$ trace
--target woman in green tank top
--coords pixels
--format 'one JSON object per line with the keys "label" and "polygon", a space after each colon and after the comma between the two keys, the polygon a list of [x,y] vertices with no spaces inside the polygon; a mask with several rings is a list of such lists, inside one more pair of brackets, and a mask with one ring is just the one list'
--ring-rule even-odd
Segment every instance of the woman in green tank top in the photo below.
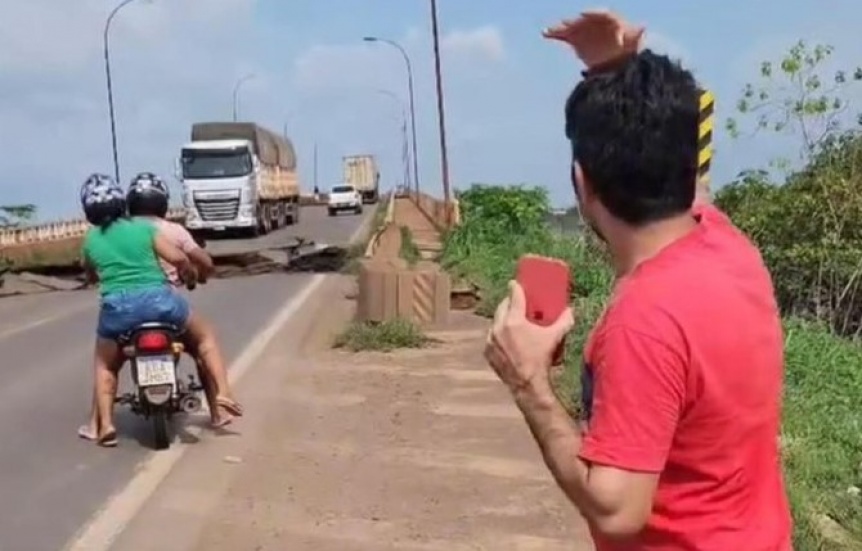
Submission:
{"label": "woman in green tank top", "polygon": [[91,281],[98,281],[101,295],[95,354],[96,400],[99,413],[99,424],[95,438],[101,446],[114,446],[118,442],[113,422],[113,409],[117,383],[117,373],[111,369],[121,357],[117,339],[142,323],[157,322],[170,324],[182,329],[187,325],[190,314],[188,302],[169,283],[158,261],[158,256],[175,266],[181,274],[191,273],[192,267],[186,255],[168,240],[159,234],[154,226],[146,221],[127,219],[124,192],[109,176],[93,175],[85,183],[81,190],[81,201],[86,218],[93,226],[85,235],[82,252],[85,266]]}

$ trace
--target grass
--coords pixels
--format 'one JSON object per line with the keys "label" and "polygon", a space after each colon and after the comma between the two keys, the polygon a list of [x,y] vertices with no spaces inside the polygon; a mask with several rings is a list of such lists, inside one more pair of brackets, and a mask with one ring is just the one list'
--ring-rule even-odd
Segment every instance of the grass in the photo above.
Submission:
{"label": "grass", "polygon": [[352,352],[369,351],[387,352],[398,349],[423,348],[433,341],[425,335],[417,325],[407,320],[396,319],[379,323],[367,322],[353,322],[341,333],[337,336],[333,344],[334,348],[346,349]]}
{"label": "grass", "polygon": [[[839,338],[826,329],[791,318],[785,318],[785,391],[781,440],[785,477],[794,517],[794,550],[799,551],[816,551],[860,549],[862,540],[862,427],[862,347],[859,343]],[[506,291],[506,282],[513,277],[516,262],[522,254],[529,252],[560,258],[572,266],[576,289],[572,297],[577,319],[576,330],[568,337],[564,367],[555,377],[555,388],[563,404],[574,414],[578,408],[583,348],[589,331],[600,315],[610,292],[612,277],[602,251],[586,233],[562,233],[545,221],[525,215],[530,209],[525,199],[537,200],[534,192],[501,187],[479,193],[469,189],[460,196],[464,223],[446,237],[442,262],[455,276],[467,279],[480,287],[482,299],[477,313],[489,316]],[[834,520],[851,543],[841,543],[821,525],[824,518]]]}
{"label": "grass", "polygon": [[399,252],[400,258],[406,262],[411,267],[415,266],[421,258],[420,251],[414,240],[412,232],[410,228],[406,226],[399,226],[401,242]]}

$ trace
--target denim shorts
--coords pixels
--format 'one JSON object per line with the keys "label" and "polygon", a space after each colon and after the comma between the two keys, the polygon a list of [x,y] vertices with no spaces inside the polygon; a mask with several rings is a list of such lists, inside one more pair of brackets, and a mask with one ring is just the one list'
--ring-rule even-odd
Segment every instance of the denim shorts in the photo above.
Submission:
{"label": "denim shorts", "polygon": [[102,338],[114,340],[141,324],[158,322],[171,324],[184,329],[190,313],[190,308],[186,299],[169,286],[162,286],[112,293],[102,297],[100,307],[97,330],[97,335]]}

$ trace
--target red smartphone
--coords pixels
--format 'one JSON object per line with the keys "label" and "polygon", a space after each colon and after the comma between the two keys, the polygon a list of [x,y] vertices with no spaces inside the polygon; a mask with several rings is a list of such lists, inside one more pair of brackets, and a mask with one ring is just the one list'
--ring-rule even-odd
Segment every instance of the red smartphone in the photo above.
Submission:
{"label": "red smartphone", "polygon": [[[571,288],[571,279],[569,266],[559,259],[529,254],[520,258],[516,270],[516,280],[524,290],[526,300],[527,318],[533,323],[543,326],[550,326],[556,321],[569,304],[569,300]],[[552,360],[552,365],[557,366],[561,364],[563,359],[565,341],[563,341],[555,351]]]}

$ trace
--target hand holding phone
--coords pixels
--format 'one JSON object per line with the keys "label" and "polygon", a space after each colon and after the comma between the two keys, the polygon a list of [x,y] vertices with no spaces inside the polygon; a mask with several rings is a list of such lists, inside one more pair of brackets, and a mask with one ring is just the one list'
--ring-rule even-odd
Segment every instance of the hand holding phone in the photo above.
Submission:
{"label": "hand holding phone", "polygon": [[[553,325],[568,306],[571,287],[571,279],[569,266],[561,260],[537,255],[528,254],[523,256],[518,262],[516,272],[516,280],[523,289],[526,301],[526,316],[529,321],[541,326],[548,326]],[[565,341],[561,341],[552,358],[552,365],[556,366],[562,363]]]}

